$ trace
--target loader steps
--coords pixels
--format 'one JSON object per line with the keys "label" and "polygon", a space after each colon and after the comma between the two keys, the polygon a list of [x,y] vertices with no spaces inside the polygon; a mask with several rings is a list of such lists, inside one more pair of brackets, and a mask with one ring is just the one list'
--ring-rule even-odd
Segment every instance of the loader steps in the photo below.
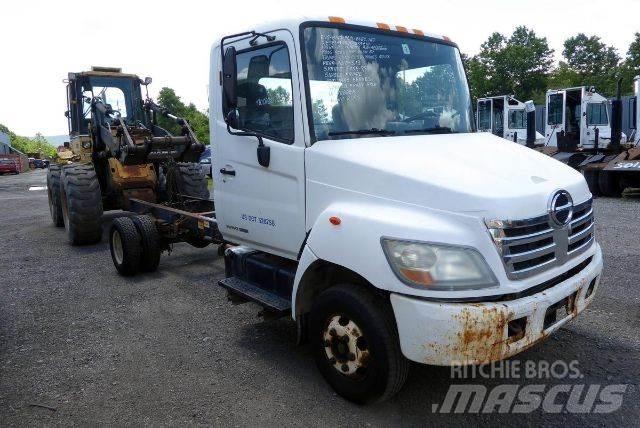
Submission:
{"label": "loader steps", "polygon": [[229,293],[240,297],[249,301],[252,301],[261,305],[266,309],[279,315],[286,315],[291,309],[291,302],[272,292],[263,289],[236,277],[229,277],[219,281],[218,284],[222,287],[227,289]]}

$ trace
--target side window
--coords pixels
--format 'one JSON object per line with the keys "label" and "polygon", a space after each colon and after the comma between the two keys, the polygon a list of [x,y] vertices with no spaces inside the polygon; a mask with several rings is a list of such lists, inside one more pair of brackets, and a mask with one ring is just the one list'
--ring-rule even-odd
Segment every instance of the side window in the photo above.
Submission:
{"label": "side window", "polygon": [[587,106],[587,125],[608,125],[607,108],[605,103],[588,103]]}
{"label": "side window", "polygon": [[486,100],[484,101],[478,101],[478,131],[491,131],[491,100]]}
{"label": "side window", "polygon": [[563,123],[563,93],[549,95],[548,102],[547,111],[548,125],[557,125]]}
{"label": "side window", "polygon": [[527,127],[526,124],[527,124],[525,111],[520,109],[516,110],[509,110],[509,129],[523,129]]}
{"label": "side window", "polygon": [[241,128],[251,131],[256,131],[280,141],[292,144],[294,135],[294,119],[292,97],[291,71],[287,46],[283,42],[268,46],[239,52],[236,57],[237,63],[237,85],[238,107]]}

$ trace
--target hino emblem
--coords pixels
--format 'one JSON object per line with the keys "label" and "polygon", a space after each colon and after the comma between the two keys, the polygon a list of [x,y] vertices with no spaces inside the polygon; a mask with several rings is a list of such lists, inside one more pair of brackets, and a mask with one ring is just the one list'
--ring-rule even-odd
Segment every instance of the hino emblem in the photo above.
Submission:
{"label": "hino emblem", "polygon": [[567,225],[571,221],[573,214],[573,201],[569,193],[564,190],[559,190],[550,197],[548,212],[551,226],[555,228],[561,228]]}

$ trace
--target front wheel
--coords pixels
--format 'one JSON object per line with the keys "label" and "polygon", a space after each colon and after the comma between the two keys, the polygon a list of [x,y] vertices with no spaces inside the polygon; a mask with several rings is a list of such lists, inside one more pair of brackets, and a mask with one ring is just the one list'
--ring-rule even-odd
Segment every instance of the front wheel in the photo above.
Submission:
{"label": "front wheel", "polygon": [[47,177],[47,189],[50,214],[53,222],[56,227],[64,227],[64,222],[62,208],[60,182],[61,166],[56,164],[49,166]]}
{"label": "front wheel", "polygon": [[374,294],[362,286],[353,284],[342,284],[330,288],[319,295],[313,305],[310,320],[310,338],[316,363],[323,376],[338,394],[351,401],[360,404],[385,400],[396,394],[401,388],[406,380],[408,369],[408,362],[401,353],[395,321],[388,301]]}

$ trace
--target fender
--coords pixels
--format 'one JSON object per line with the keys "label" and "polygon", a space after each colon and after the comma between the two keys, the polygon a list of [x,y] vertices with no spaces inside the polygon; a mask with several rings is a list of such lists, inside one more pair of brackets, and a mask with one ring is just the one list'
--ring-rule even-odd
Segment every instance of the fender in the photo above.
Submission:
{"label": "fender", "polygon": [[[316,218],[300,258],[292,292],[292,317],[297,315],[296,302],[303,277],[311,265],[318,261],[324,261],[344,268],[358,275],[375,287],[385,291],[426,297],[433,296],[433,291],[419,289],[407,286],[397,278],[389,265],[381,245],[381,238],[385,237],[474,247],[478,249],[490,265],[500,265],[501,261],[488,234],[477,233],[484,226],[478,218],[462,214],[439,211],[385,200],[380,202],[364,203],[334,203],[325,208]],[[341,221],[336,225],[328,220],[335,216]]]}

